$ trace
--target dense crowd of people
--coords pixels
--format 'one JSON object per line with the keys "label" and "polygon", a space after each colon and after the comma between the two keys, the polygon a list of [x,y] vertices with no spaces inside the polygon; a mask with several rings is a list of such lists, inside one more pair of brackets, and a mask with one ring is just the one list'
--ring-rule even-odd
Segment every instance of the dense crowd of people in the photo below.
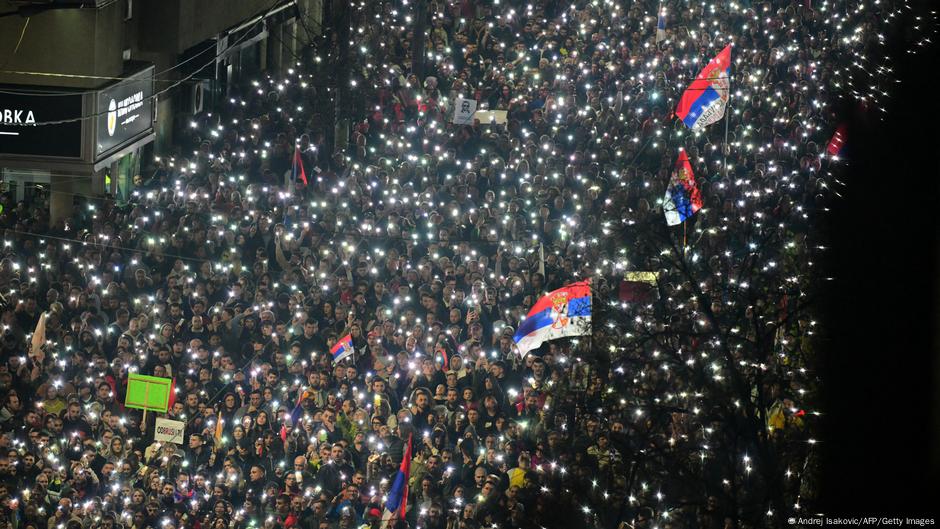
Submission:
{"label": "dense crowd of people", "polygon": [[[591,362],[591,338],[553,340],[523,358],[514,351],[513,332],[538,297],[573,280],[591,278],[597,306],[616,302],[619,281],[626,271],[654,270],[662,274],[648,317],[667,323],[677,333],[725,324],[742,305],[748,281],[765,285],[765,302],[750,304],[740,335],[760,339],[764,319],[781,322],[759,368],[789,375],[759,407],[770,432],[803,437],[813,325],[780,295],[811,287],[814,234],[810,229],[831,185],[824,148],[838,122],[832,103],[842,93],[876,105],[882,87],[852,80],[877,59],[880,29],[896,7],[890,2],[862,2],[867,10],[831,2],[575,2],[464,1],[428,2],[423,79],[413,74],[414,2],[365,2],[354,15],[353,93],[366,97],[368,112],[353,123],[348,147],[334,151],[327,146],[333,129],[313,103],[319,87],[311,64],[246,80],[217,107],[193,117],[176,139],[179,150],[163,154],[138,178],[129,203],[96,199],[51,228],[42,208],[4,198],[0,292],[3,296],[0,431],[0,493],[5,521],[15,529],[187,529],[379,527],[387,494],[406,452],[412,457],[404,523],[410,527],[468,529],[487,527],[744,527],[761,518],[729,501],[728,474],[705,472],[713,483],[691,492],[669,482],[682,476],[637,476],[637,455],[677,444],[693,446],[705,465],[706,422],[676,412],[655,441],[635,398],[645,392],[682,393],[700,382],[647,369],[663,343],[649,343],[607,363]],[[729,118],[695,135],[671,115],[678,97],[707,61],[732,41],[734,62]],[[153,441],[154,416],[122,405],[130,372],[175,379],[176,394],[166,417],[186,422],[184,445]],[[706,206],[682,231],[666,231],[661,202],[679,148],[687,149]],[[476,100],[478,109],[507,110],[505,123],[453,124],[454,104],[461,98]],[[336,364],[329,349],[349,333],[356,353]],[[682,241],[683,268],[669,266],[667,241]],[[42,312],[46,313],[43,347],[29,346]],[[308,184],[294,175],[297,148]],[[657,12],[665,12],[665,35],[656,36]],[[806,470],[802,460],[786,461],[788,473]]]}

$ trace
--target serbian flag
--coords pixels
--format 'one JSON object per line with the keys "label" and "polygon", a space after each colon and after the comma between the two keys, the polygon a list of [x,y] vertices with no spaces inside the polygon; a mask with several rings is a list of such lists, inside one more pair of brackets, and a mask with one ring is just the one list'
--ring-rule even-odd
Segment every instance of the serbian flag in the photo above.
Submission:
{"label": "serbian flag", "polygon": [[300,393],[297,400],[295,407],[290,414],[291,424],[296,426],[303,411],[302,403],[311,395],[308,389],[303,389]]}
{"label": "serbian flag", "polygon": [[655,41],[657,44],[666,39],[666,16],[665,11],[661,7],[658,12]]}
{"label": "serbian flag", "polygon": [[731,49],[730,43],[699,73],[682,95],[676,110],[676,114],[692,131],[697,131],[723,118],[730,91]]}
{"label": "serbian flag", "polygon": [[847,134],[847,128],[844,124],[840,124],[837,128],[834,134],[827,145],[826,152],[832,157],[839,157],[843,156],[845,147],[845,142]]}
{"label": "serbian flag", "polygon": [[[310,394],[307,389],[303,389],[299,395],[296,404],[289,417],[291,422],[291,427],[296,427],[303,411],[302,403]],[[279,433],[279,437],[284,441],[287,439],[288,433],[285,420],[282,423]]]}
{"label": "serbian flag", "polygon": [[527,352],[537,348],[544,342],[559,338],[571,336],[590,335],[592,331],[591,326],[591,303],[592,297],[589,279],[568,285],[547,294],[535,303],[519,326],[513,338],[520,355],[524,356]]}
{"label": "serbian flag", "polygon": [[352,341],[351,335],[347,334],[347,335],[339,339],[333,346],[330,351],[333,358],[334,362],[338,362],[354,354],[354,347]]}
{"label": "serbian flag", "polygon": [[410,465],[412,457],[412,435],[410,435],[407,443],[399,470],[396,474],[387,496],[381,527],[385,528],[393,525],[392,521],[396,518],[405,520],[408,495],[408,482],[410,478]]}
{"label": "serbian flag", "polygon": [[308,181],[305,172],[299,146],[297,146],[293,157],[292,168],[292,182],[295,183],[298,181],[302,182],[304,186],[308,186]]}
{"label": "serbian flag", "polygon": [[672,226],[680,224],[695,214],[703,205],[702,197],[695,181],[691,165],[686,154],[683,149],[678,158],[665,195],[663,209],[668,225]]}

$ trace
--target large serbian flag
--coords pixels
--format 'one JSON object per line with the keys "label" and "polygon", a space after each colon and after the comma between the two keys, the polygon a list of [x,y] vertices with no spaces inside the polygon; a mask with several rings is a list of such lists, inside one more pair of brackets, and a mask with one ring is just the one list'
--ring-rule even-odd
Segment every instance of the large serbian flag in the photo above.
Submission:
{"label": "large serbian flag", "polygon": [[676,109],[676,114],[692,131],[697,131],[723,118],[730,91],[731,45],[729,44],[704,68],[692,82],[683,94]]}
{"label": "large serbian flag", "polygon": [[673,172],[665,195],[663,209],[666,218],[667,224],[671,226],[680,224],[695,214],[703,205],[702,197],[694,178],[691,165],[684,150],[680,154]]}
{"label": "large serbian flag", "polygon": [[591,334],[591,293],[590,284],[588,280],[568,285],[549,293],[538,300],[530,310],[526,317],[520,324],[513,338],[521,355],[539,347],[542,343],[558,338]]}
{"label": "large serbian flag", "polygon": [[334,362],[338,362],[354,354],[354,348],[350,334],[347,335],[339,339],[333,346],[330,351],[333,358]]}
{"label": "large serbian flag", "polygon": [[412,456],[412,438],[410,434],[399,469],[395,476],[387,496],[381,527],[385,528],[395,525],[391,522],[396,519],[405,519],[408,495],[408,482],[410,478],[410,467]]}

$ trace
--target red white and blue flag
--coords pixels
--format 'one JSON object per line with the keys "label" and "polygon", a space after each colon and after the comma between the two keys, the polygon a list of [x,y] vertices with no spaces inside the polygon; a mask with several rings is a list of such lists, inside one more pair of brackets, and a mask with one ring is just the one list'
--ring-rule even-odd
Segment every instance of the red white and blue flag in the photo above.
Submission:
{"label": "red white and blue flag", "polygon": [[401,519],[405,519],[408,495],[408,484],[410,477],[410,467],[412,456],[412,436],[410,435],[407,443],[399,470],[396,474],[388,493],[381,525],[384,528],[394,524],[390,523],[396,518]]}
{"label": "red white and blue flag", "polygon": [[542,343],[558,338],[591,334],[591,306],[592,298],[590,282],[586,280],[568,285],[547,294],[538,300],[530,310],[526,317],[520,324],[513,338],[521,355],[539,347]]}
{"label": "red white and blue flag", "polygon": [[658,12],[655,41],[657,44],[662,41],[666,40],[666,14],[660,5]]}
{"label": "red white and blue flag", "polygon": [[731,57],[731,45],[729,44],[699,73],[682,95],[676,110],[676,114],[692,131],[697,131],[723,118],[730,91]]}
{"label": "red white and blue flag", "polygon": [[295,183],[299,181],[303,183],[304,187],[308,185],[308,181],[304,170],[302,157],[300,151],[299,146],[297,146],[293,157],[292,166],[291,182]]}
{"label": "red white and blue flag", "polygon": [[333,358],[334,362],[338,362],[354,354],[354,347],[352,341],[351,335],[347,334],[347,335],[339,339],[332,347],[330,351]]}
{"label": "red white and blue flag", "polygon": [[[307,389],[302,389],[299,394],[295,406],[289,415],[291,427],[296,427],[298,424],[303,411],[302,402],[311,394]],[[283,421],[279,434],[282,440],[286,441],[288,433],[286,426],[286,421]]]}
{"label": "red white and blue flag", "polygon": [[834,134],[827,145],[826,151],[830,156],[836,158],[844,156],[845,143],[847,134],[847,128],[844,124],[840,124],[837,128]]}
{"label": "red white and blue flag", "polygon": [[679,155],[665,195],[663,209],[666,218],[667,224],[671,226],[680,224],[695,214],[703,205],[703,201],[695,180],[690,162],[684,150],[681,150]]}

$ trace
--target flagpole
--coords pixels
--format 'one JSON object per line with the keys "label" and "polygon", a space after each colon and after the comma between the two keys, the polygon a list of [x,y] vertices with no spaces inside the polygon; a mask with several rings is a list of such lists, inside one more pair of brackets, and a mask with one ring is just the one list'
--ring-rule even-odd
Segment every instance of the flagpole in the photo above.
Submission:
{"label": "flagpole", "polygon": [[730,152],[730,148],[728,148],[729,125],[731,93],[731,72],[729,64],[728,75],[728,101],[725,110],[725,119],[724,142],[722,149],[723,160],[722,169],[726,178],[728,176],[727,161],[727,152]]}
{"label": "flagpole", "polygon": [[729,81],[729,103],[728,108],[725,109],[725,118],[724,141],[722,148],[723,161],[722,164],[723,176],[728,177],[727,158],[727,152],[731,150],[728,147],[729,126],[730,108],[730,79]]}
{"label": "flagpole", "polygon": [[687,233],[686,229],[687,223],[685,220],[682,223],[683,229],[682,250],[682,251],[683,258],[686,250]]}

